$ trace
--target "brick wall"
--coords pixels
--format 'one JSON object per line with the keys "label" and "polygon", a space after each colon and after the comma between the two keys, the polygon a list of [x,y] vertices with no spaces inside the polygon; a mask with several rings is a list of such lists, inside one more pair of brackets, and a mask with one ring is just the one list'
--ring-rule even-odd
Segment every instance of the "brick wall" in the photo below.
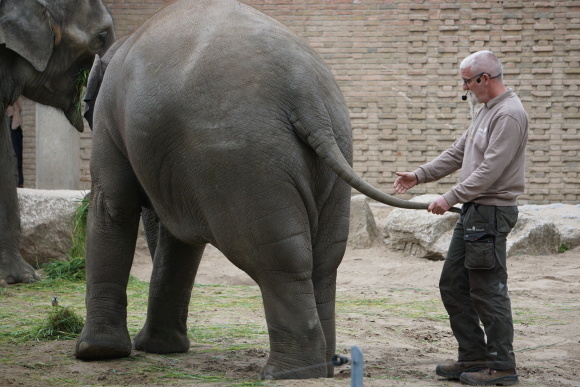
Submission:
{"label": "brick wall", "polygon": [[[580,90],[580,1],[389,0],[243,0],[279,20],[308,42],[322,57],[333,71],[349,106],[353,128],[355,154],[354,167],[367,181],[390,193],[396,170],[411,170],[435,157],[453,143],[469,125],[470,118],[467,103],[461,101],[462,90],[458,67],[461,60],[472,52],[487,49],[494,51],[503,62],[506,84],[519,95],[530,117],[526,193],[520,197],[520,203],[580,202],[579,162]],[[117,35],[122,36],[133,30],[146,18],[169,1],[158,0],[103,0],[114,18]],[[424,193],[443,193],[455,183],[458,177],[456,173],[440,181],[415,188],[412,195]],[[87,188],[90,180],[87,169],[91,136],[82,141],[82,178]]]}

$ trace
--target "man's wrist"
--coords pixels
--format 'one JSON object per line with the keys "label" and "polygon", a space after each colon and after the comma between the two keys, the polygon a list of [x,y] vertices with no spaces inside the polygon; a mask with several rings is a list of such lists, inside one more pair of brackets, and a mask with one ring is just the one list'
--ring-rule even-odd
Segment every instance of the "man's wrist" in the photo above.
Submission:
{"label": "man's wrist", "polygon": [[422,169],[420,167],[412,172],[415,176],[417,183],[418,184],[423,183],[425,180],[425,175]]}
{"label": "man's wrist", "polygon": [[442,196],[445,200],[449,206],[449,207],[453,207],[454,205],[458,203],[458,201],[455,196],[451,191],[445,192]]}

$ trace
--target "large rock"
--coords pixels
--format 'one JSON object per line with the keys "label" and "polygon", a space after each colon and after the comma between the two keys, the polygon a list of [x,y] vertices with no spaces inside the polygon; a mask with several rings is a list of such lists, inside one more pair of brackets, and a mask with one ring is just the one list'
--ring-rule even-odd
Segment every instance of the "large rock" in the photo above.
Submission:
{"label": "large rock", "polygon": [[550,220],[529,215],[530,214],[520,212],[517,223],[508,236],[506,249],[508,257],[514,255],[547,255],[556,253],[561,245],[561,235],[555,223]]}
{"label": "large rock", "polygon": [[[507,256],[526,254],[533,255],[544,255],[556,253],[563,244],[570,248],[580,245],[580,205],[551,204],[549,205],[528,205],[520,206],[518,222],[508,237],[507,244]],[[400,209],[394,209],[387,219],[384,230],[385,241],[393,250],[400,250],[411,255],[433,259],[444,259],[458,215],[449,213],[442,216],[433,215],[424,211],[415,211]],[[422,195],[411,200],[429,202],[435,199],[438,195]]]}
{"label": "large rock", "polygon": [[368,203],[368,198],[363,195],[356,195],[351,198],[350,224],[349,229],[349,237],[347,243],[348,246],[355,249],[369,248],[375,243],[379,241],[379,231],[376,225],[373,214]]}
{"label": "large rock", "polygon": [[519,207],[520,216],[527,216],[531,218],[554,224],[560,235],[560,243],[572,248],[580,245],[580,204],[571,205],[571,204],[554,203],[546,205],[524,205]]}
{"label": "large rock", "polygon": [[18,189],[19,206],[20,208],[22,233],[20,247],[20,252],[23,258],[30,264],[35,267],[55,259],[64,259],[72,244],[72,232],[73,216],[80,203],[87,192],[72,190],[52,190]]}
{"label": "large rock", "polygon": [[[419,210],[401,209],[397,208],[392,211],[387,218],[384,229],[385,241],[392,249],[402,251],[407,254],[436,260],[444,259],[453,228],[458,219],[459,215],[454,213],[447,213],[441,216],[432,214],[424,210]],[[412,201],[425,202],[427,203],[433,201],[438,195],[422,195],[411,199]]]}

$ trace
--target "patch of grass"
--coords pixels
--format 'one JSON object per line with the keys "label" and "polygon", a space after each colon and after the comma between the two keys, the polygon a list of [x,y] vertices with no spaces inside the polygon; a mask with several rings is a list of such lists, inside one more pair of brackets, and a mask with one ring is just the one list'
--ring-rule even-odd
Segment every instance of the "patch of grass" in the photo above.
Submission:
{"label": "patch of grass", "polygon": [[23,364],[22,366],[26,368],[33,369],[46,369],[54,367],[54,365],[50,365],[43,362],[34,362],[36,363],[31,363]]}
{"label": "patch of grass", "polygon": [[208,374],[189,372],[174,366],[168,365],[153,365],[142,370],[145,372],[159,374],[156,378],[163,379],[181,379],[190,380],[203,383],[223,382],[225,378],[225,373],[210,373]]}
{"label": "patch of grass", "polygon": [[368,316],[395,315],[406,318],[423,318],[435,321],[448,321],[448,316],[440,300],[431,298],[425,298],[415,292],[414,289],[409,289],[406,296],[403,301],[398,297],[363,298],[359,296],[349,296],[337,298],[337,310],[339,314],[345,314],[354,313]]}
{"label": "patch of grass", "polygon": [[[260,292],[257,286],[231,286],[209,285],[196,285],[193,290],[192,298],[190,304],[190,320],[188,324],[188,335],[193,343],[204,344],[209,344],[222,350],[235,350],[267,346],[268,336]],[[220,316],[226,311],[233,311],[238,311],[246,317],[243,321],[232,323],[224,323]]]}
{"label": "patch of grass", "polygon": [[89,198],[87,194],[80,202],[80,204],[73,216],[72,246],[67,256],[68,259],[63,261],[59,260],[54,260],[46,264],[43,268],[48,278],[55,279],[63,279],[71,281],[84,281],[86,277],[85,270],[85,252],[87,220],[89,204]]}
{"label": "patch of grass", "polygon": [[570,246],[566,243],[562,243],[558,249],[558,253],[563,253],[569,250],[570,248]]}
{"label": "patch of grass", "polygon": [[[253,310],[262,309],[262,299],[259,290],[256,286],[232,286],[210,285],[195,285],[191,301],[193,309],[204,308],[208,306],[213,306],[217,309],[226,308],[248,308]],[[202,298],[195,297],[202,294]]]}
{"label": "patch of grass", "polygon": [[209,370],[203,370],[195,368],[191,368],[187,363],[186,357],[179,355],[173,355],[160,355],[160,360],[153,363],[149,360],[144,360],[150,363],[143,367],[135,368],[132,372],[134,373],[154,375],[155,380],[163,384],[182,384],[178,381],[184,381],[187,385],[194,384],[210,383],[222,385],[235,386],[262,386],[270,383],[256,380],[237,380],[227,375],[225,371]]}
{"label": "patch of grass", "polygon": [[17,284],[10,287],[9,297],[0,297],[0,341],[3,339],[12,342],[21,343],[30,339],[29,334],[34,328],[38,329],[42,324],[50,310],[52,310],[51,301],[54,295],[59,295],[66,294],[67,303],[72,302],[84,307],[80,294],[84,292],[84,284],[70,282],[57,280],[44,280],[38,282],[27,284]]}
{"label": "patch of grass", "polygon": [[[219,344],[227,346],[227,350],[231,350],[244,349],[257,346],[254,337],[268,334],[267,330],[264,324],[239,323],[237,324],[222,324],[202,325],[198,324],[191,326],[188,330],[188,337],[193,341],[199,343],[204,343]],[[239,343],[238,339],[247,339],[247,343]]]}
{"label": "patch of grass", "polygon": [[572,301],[564,301],[557,303],[550,303],[549,306],[554,308],[558,310],[565,311],[580,312],[580,300],[576,300]]}
{"label": "patch of grass", "polygon": [[80,204],[73,216],[73,223],[72,240],[73,244],[70,251],[70,255],[74,257],[85,257],[85,250],[87,226],[87,221],[89,206],[89,193],[80,201]]}
{"label": "patch of grass", "polygon": [[516,324],[539,325],[546,325],[548,321],[553,320],[552,316],[537,313],[539,312],[530,308],[519,308],[515,308],[512,310],[513,318],[513,323]]}
{"label": "patch of grass", "polygon": [[63,340],[74,339],[78,337],[84,325],[84,319],[73,311],[72,307],[65,307],[57,306],[52,309],[44,321],[37,327],[33,327],[29,332],[25,334],[25,338],[31,340],[54,340],[52,339]]}
{"label": "patch of grass", "polygon": [[[0,297],[0,347],[3,339],[15,343],[21,343],[32,339],[30,333],[39,330],[47,315],[54,309],[51,305],[52,296],[57,296],[61,307],[72,307],[79,315],[84,316],[85,312],[85,283],[59,279],[53,280],[44,278],[44,280],[28,284],[20,284],[11,286],[7,297]],[[142,328],[145,318],[149,284],[131,276],[128,284],[127,291],[129,302],[127,316],[129,332],[132,336]]]}
{"label": "patch of grass", "polygon": [[45,274],[51,279],[62,279],[72,281],[84,281],[86,277],[85,270],[85,261],[84,257],[72,257],[68,256],[68,259],[63,261],[57,260],[47,263],[44,267]]}

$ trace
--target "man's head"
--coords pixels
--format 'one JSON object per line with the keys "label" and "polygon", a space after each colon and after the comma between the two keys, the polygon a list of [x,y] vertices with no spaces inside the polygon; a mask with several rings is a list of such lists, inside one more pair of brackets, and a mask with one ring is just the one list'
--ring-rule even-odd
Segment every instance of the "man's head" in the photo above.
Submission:
{"label": "man's head", "polygon": [[503,69],[500,60],[490,51],[485,50],[476,52],[470,55],[463,60],[460,65],[460,70],[463,81],[463,90],[469,90],[475,97],[479,103],[486,103],[501,94],[507,90],[503,82]]}

